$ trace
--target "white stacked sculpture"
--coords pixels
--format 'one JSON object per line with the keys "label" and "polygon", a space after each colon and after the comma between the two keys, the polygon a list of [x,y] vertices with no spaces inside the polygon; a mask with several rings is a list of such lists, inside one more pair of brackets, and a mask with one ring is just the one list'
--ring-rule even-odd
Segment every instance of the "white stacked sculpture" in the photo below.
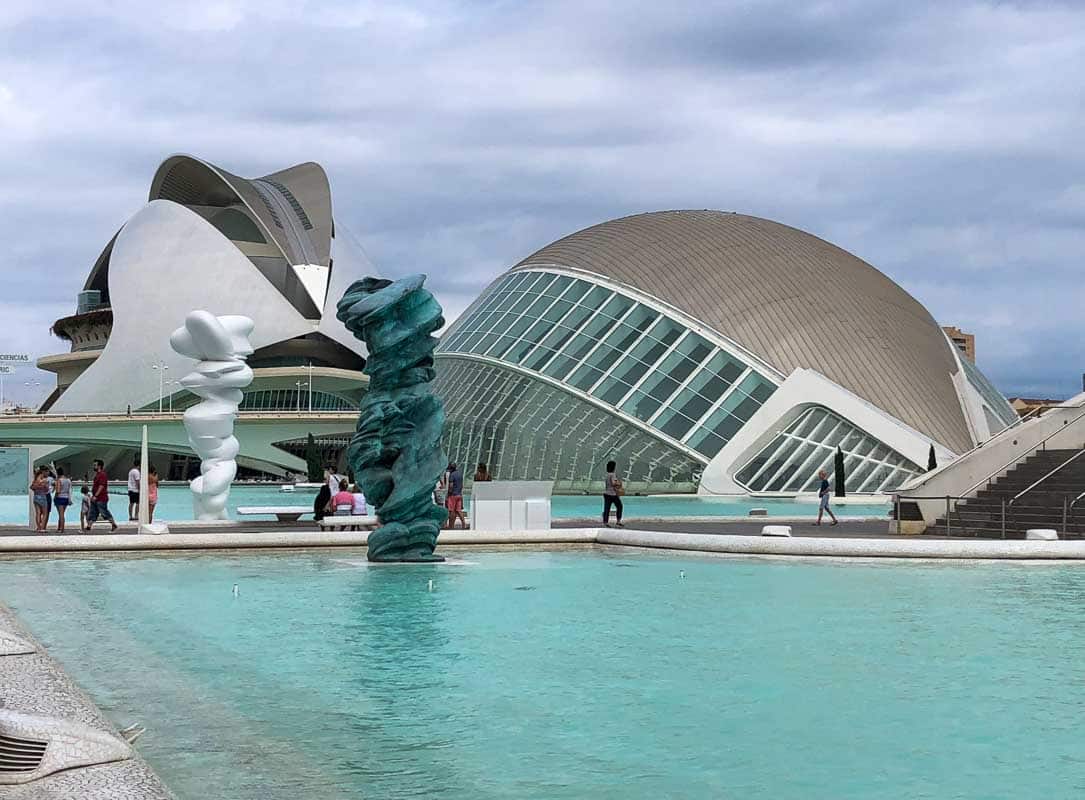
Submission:
{"label": "white stacked sculpture", "polygon": [[233,431],[239,405],[243,397],[242,389],[251,383],[254,374],[244,360],[254,351],[248,338],[254,327],[253,320],[243,316],[216,316],[206,311],[196,310],[187,315],[184,327],[176,329],[170,337],[171,348],[179,354],[196,359],[195,370],[180,380],[181,385],[205,400],[184,412],[184,423],[191,446],[201,459],[201,475],[191,481],[195,517],[199,520],[227,519],[226,505],[231,484],[236,474],[239,445]]}

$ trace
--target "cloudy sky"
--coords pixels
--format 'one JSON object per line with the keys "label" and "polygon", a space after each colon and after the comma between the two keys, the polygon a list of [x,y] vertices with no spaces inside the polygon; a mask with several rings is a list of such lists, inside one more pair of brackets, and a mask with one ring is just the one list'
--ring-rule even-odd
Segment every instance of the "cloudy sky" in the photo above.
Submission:
{"label": "cloudy sky", "polygon": [[[0,230],[6,244],[0,349],[42,354],[66,349],[47,332],[52,320],[70,313],[90,265],[118,226],[142,204],[157,163],[174,151],[194,153],[241,175],[256,176],[306,159],[321,162],[331,177],[336,218],[353,232],[386,276],[424,270],[452,317],[502,269],[559,236],[618,215],[667,208],[719,208],[768,217],[815,233],[867,259],[912,292],[942,322],[976,332],[979,364],[1007,394],[1066,396],[1080,389],[1085,350],[1080,331],[1085,243],[1085,6],[1072,3],[1012,2],[639,2],[632,0],[337,2],[261,0],[226,2],[3,0],[0,13]],[[40,399],[52,375],[27,369],[14,382],[23,399]]]}

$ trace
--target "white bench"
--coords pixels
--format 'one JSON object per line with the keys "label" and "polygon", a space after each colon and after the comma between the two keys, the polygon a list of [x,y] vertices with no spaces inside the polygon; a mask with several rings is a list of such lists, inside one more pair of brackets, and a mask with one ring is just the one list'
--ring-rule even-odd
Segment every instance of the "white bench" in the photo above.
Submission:
{"label": "white bench", "polygon": [[295,522],[299,520],[302,515],[313,513],[313,508],[304,506],[249,506],[237,508],[238,517],[253,516],[269,516],[273,515],[280,521]]}
{"label": "white bench", "polygon": [[330,515],[325,517],[317,523],[322,530],[331,529],[342,529],[357,530],[361,528],[367,529],[371,529],[375,528],[379,525],[379,521],[375,515],[356,516],[352,515]]}

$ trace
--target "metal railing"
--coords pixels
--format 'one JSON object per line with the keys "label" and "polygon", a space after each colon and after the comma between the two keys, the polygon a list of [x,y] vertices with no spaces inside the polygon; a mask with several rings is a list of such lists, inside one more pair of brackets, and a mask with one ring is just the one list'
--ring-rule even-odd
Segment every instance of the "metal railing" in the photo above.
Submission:
{"label": "metal railing", "polygon": [[[967,489],[962,493],[961,497],[967,498],[975,491],[981,487],[986,485],[995,477],[1004,471],[1014,466],[1022,460],[1020,455],[1000,467],[986,477]],[[1031,446],[1031,450],[1042,449],[1046,450],[1046,442],[1055,436],[1064,432],[1068,426],[1085,417],[1085,411],[1070,420],[1064,421],[1062,427],[1054,431],[1040,441]],[[1079,405],[1072,408],[1083,408],[1085,406]]]}
{"label": "metal railing", "polygon": [[1010,500],[1008,505],[1011,506],[1038,486],[1061,470],[1066,466],[1079,458],[1085,454],[1085,449],[1077,452],[1023,490],[1017,494]]}

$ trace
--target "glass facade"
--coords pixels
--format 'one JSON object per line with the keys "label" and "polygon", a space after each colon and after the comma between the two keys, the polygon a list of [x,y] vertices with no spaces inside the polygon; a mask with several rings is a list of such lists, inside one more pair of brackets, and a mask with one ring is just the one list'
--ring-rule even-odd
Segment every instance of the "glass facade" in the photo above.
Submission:
{"label": "glass facade", "polygon": [[739,469],[735,476],[736,482],[753,492],[815,492],[820,484],[816,473],[822,469],[829,473],[830,484],[834,481],[834,457],[838,446],[844,454],[845,489],[851,493],[872,493],[893,491],[906,480],[924,471],[918,466],[873,437],[821,406],[811,406],[804,411],[752,459]]}
{"label": "glass facade", "polygon": [[442,442],[450,459],[464,466],[464,475],[470,477],[477,462],[485,462],[498,480],[554,480],[554,492],[601,490],[606,461],[616,459],[629,492],[696,491],[703,463],[645,431],[553,385],[502,368],[467,359],[448,357],[442,359],[434,389],[446,404],[446,424]]}
{"label": "glass facade", "polygon": [[965,371],[966,376],[970,384],[980,395],[984,404],[984,412],[992,436],[1018,420],[1018,415],[1002,394],[989,381],[969,359],[963,357],[959,359]]}
{"label": "glass facade", "polygon": [[[294,411],[301,410],[306,412],[309,408],[309,394],[303,388],[300,392],[296,389],[270,389],[246,391],[238,410],[245,411]],[[312,391],[312,411],[358,410],[358,405],[336,395],[320,391]]]}
{"label": "glass facade", "polygon": [[481,300],[443,338],[438,353],[446,356],[458,353],[487,357],[550,377],[646,423],[662,435],[710,460],[777,388],[775,383],[730,353],[666,315],[619,292],[574,277],[539,271],[521,271],[507,274],[494,283]]}

